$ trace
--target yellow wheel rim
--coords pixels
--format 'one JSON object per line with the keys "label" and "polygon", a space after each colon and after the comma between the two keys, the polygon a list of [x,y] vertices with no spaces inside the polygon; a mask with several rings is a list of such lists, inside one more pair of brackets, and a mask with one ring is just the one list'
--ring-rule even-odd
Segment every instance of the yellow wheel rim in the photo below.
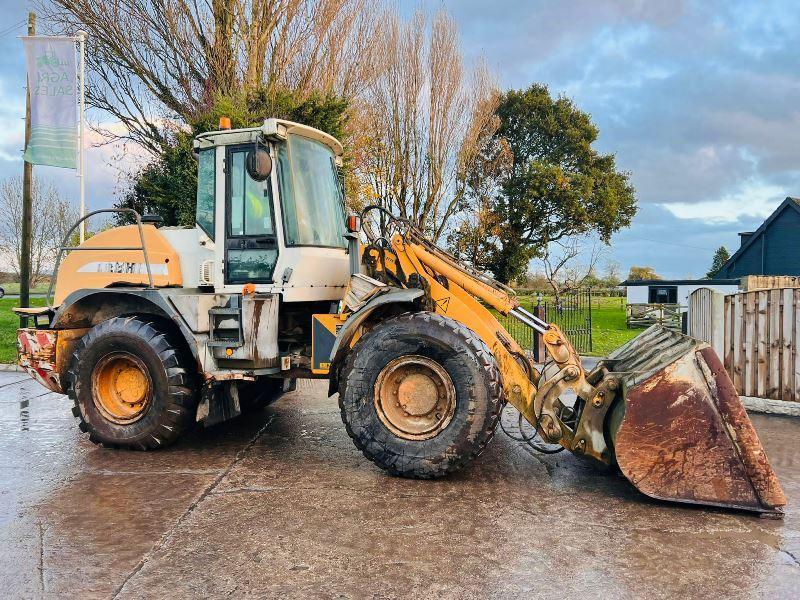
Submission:
{"label": "yellow wheel rim", "polygon": [[129,424],[142,418],[152,399],[152,382],[146,366],[139,358],[126,352],[116,352],[103,357],[94,368],[92,376],[92,394],[95,405],[104,417],[113,422],[120,424]]}
{"label": "yellow wheel rim", "polygon": [[434,437],[447,427],[454,415],[456,403],[456,393],[450,376],[442,366],[429,358],[417,355],[408,355],[393,360],[382,369],[376,381],[374,396],[374,402],[377,413],[383,424],[398,437],[410,440],[424,440]]}

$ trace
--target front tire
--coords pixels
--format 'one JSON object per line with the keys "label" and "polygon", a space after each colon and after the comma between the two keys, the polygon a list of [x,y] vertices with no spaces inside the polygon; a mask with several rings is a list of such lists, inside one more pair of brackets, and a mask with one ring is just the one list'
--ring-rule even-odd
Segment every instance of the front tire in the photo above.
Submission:
{"label": "front tire", "polygon": [[160,448],[171,444],[193,423],[197,405],[197,397],[193,390],[188,362],[180,349],[155,323],[136,317],[116,317],[103,322],[92,328],[79,342],[73,355],[67,377],[67,391],[74,404],[73,413],[79,420],[79,428],[88,434],[92,442],[111,446],[145,450]]}
{"label": "front tire", "polygon": [[344,363],[339,401],[342,418],[350,437],[367,458],[394,475],[413,478],[436,478],[458,470],[480,454],[493,436],[504,403],[498,367],[488,347],[474,332],[458,322],[434,313],[423,312],[403,315],[380,324],[357,343]]}

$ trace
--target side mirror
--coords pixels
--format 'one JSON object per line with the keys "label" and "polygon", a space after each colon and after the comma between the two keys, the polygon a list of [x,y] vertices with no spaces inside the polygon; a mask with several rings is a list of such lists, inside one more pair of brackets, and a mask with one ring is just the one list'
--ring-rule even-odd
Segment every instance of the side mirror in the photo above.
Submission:
{"label": "side mirror", "polygon": [[248,174],[253,180],[261,182],[266,180],[271,174],[273,166],[272,160],[267,150],[258,147],[248,152],[246,159],[246,169]]}

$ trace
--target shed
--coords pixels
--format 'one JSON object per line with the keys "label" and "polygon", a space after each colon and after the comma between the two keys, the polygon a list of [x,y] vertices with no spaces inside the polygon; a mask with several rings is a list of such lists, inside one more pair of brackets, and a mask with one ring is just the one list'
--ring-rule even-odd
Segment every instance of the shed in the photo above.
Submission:
{"label": "shed", "polygon": [[779,275],[796,276],[800,275],[800,198],[787,197],[755,232],[740,232],[740,247],[722,267],[713,279],[722,280],[752,275]]}
{"label": "shed", "polygon": [[699,288],[704,287],[728,294],[734,293],[738,290],[739,282],[738,277],[728,279],[698,279],[625,281],[619,285],[627,288],[627,304],[679,304],[686,307],[690,294]]}

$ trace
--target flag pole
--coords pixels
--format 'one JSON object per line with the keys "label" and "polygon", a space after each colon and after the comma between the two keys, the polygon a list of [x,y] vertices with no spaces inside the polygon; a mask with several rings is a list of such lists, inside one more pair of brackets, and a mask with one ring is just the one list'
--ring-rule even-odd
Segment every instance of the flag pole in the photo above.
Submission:
{"label": "flag pole", "polygon": [[[20,252],[20,306],[25,308],[30,306],[30,286],[32,239],[32,164],[23,159],[22,219],[21,227]],[[30,89],[31,81],[27,80],[26,97],[25,144],[26,150],[30,141],[31,133],[31,94]],[[35,35],[36,16],[35,12],[29,12],[27,32],[29,36]],[[27,317],[20,316],[20,327],[27,327],[28,323]]]}
{"label": "flag pole", "polygon": [[[79,174],[80,182],[80,217],[82,218],[86,215],[85,196],[85,141],[84,137],[85,121],[84,115],[85,107],[85,44],[87,33],[82,30],[78,32],[80,61],[80,76],[79,83],[80,87],[79,128],[79,141],[80,151],[79,162],[80,170]],[[85,221],[81,221],[80,226],[80,244],[84,243],[86,234]]]}

